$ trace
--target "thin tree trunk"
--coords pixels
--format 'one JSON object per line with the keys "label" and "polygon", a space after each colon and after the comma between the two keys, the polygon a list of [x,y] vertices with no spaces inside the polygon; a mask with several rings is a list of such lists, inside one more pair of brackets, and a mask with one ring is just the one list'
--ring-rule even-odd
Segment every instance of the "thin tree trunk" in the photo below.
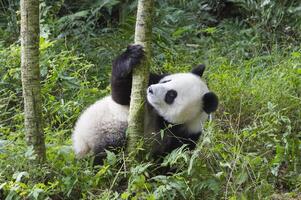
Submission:
{"label": "thin tree trunk", "polygon": [[21,65],[22,81],[24,104],[25,124],[25,128],[26,138],[28,145],[32,145],[38,161],[44,161],[46,157],[45,154],[45,147],[43,130],[42,123],[42,113],[40,81],[39,56],[39,0],[22,0],[20,5],[21,9]]}
{"label": "thin tree trunk", "polygon": [[145,58],[139,67],[134,68],[133,75],[131,96],[130,107],[129,120],[127,132],[128,142],[127,149],[128,147],[128,152],[135,152],[137,143],[141,137],[143,139],[144,131],[144,117],[145,107],[144,105],[146,101],[146,88],[148,84],[149,74],[149,70],[151,50],[152,18],[153,0],[138,0],[138,6],[136,23],[135,34],[135,44],[139,44],[143,46],[146,54]]}
{"label": "thin tree trunk", "polygon": [[129,4],[128,0],[122,0],[119,7],[119,24],[124,24],[125,22],[127,12],[126,8],[127,10],[127,5]]}

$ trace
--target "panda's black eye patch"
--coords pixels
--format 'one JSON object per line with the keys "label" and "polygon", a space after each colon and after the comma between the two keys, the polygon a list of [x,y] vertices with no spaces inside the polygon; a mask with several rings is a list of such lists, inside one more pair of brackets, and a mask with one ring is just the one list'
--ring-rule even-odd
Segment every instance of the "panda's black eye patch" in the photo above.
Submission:
{"label": "panda's black eye patch", "polygon": [[166,80],[161,82],[159,83],[166,83],[172,81],[170,80]]}
{"label": "panda's black eye patch", "polygon": [[172,104],[177,96],[177,92],[174,90],[168,90],[165,96],[165,102],[168,104]]}

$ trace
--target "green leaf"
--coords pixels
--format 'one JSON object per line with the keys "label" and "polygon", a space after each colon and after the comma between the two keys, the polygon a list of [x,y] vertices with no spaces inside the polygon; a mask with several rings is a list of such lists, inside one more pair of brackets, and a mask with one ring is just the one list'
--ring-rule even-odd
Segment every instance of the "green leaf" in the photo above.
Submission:
{"label": "green leaf", "polygon": [[184,26],[186,27],[181,27],[176,30],[172,35],[173,38],[178,38],[182,36],[184,34],[190,31],[191,29],[191,27],[189,26]]}
{"label": "green leaf", "polygon": [[243,169],[242,173],[241,171],[237,177],[236,181],[238,185],[240,185],[247,181],[248,179],[248,175]]}
{"label": "green leaf", "polygon": [[212,34],[216,32],[217,30],[217,28],[215,27],[209,27],[207,28],[202,30],[202,32],[204,32],[208,34]]}
{"label": "green leaf", "polygon": [[28,178],[29,178],[29,173],[24,171],[22,172],[17,172],[13,174],[13,179],[17,180],[15,181],[17,182],[21,182],[22,177],[24,176]]}
{"label": "green leaf", "polygon": [[293,58],[300,58],[301,57],[301,53],[299,52],[292,52],[291,55]]}
{"label": "green leaf", "polygon": [[163,140],[164,136],[164,130],[162,129],[161,128],[160,133],[161,140]]}
{"label": "green leaf", "polygon": [[117,160],[116,154],[113,153],[113,152],[106,150],[104,151],[106,151],[107,159],[108,164],[112,165],[116,164]]}
{"label": "green leaf", "polygon": [[156,200],[155,195],[154,194],[150,194],[146,199],[147,200]]}
{"label": "green leaf", "polygon": [[121,196],[122,199],[128,199],[131,194],[128,192],[123,192]]}
{"label": "green leaf", "polygon": [[150,163],[143,163],[145,164],[141,164],[133,168],[131,168],[131,173],[136,174],[140,174],[144,172],[148,167],[152,166],[152,164]]}
{"label": "green leaf", "polygon": [[35,198],[33,199],[38,199],[39,195],[44,192],[44,190],[39,188],[35,188],[30,194],[29,196],[33,196]]}

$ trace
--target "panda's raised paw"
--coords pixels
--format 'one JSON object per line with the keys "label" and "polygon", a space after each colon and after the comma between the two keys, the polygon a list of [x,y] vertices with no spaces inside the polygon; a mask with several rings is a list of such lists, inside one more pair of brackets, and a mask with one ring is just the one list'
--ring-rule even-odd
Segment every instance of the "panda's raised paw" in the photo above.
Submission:
{"label": "panda's raised paw", "polygon": [[143,46],[136,44],[137,45],[133,44],[135,45],[130,45],[128,46],[126,51],[129,57],[130,56],[132,58],[134,58],[140,60],[144,57],[144,53]]}

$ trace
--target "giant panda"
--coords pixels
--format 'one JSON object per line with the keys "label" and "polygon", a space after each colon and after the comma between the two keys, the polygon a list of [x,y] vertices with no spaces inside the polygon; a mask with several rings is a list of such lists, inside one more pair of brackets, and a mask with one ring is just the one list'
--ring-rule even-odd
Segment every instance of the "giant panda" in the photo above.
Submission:
{"label": "giant panda", "polygon": [[[194,149],[199,138],[202,132],[202,127],[209,114],[215,111],[218,105],[218,99],[216,95],[208,89],[207,85],[201,78],[205,69],[205,65],[200,65],[187,73],[165,74],[150,74],[149,83],[147,90],[147,102],[146,107],[148,115],[145,118],[145,135],[147,139],[152,138],[153,148],[150,153],[153,157],[158,158],[185,144],[191,149]],[[132,76],[132,69],[139,65],[144,56],[144,52],[142,46],[138,45],[130,45],[121,55],[116,58],[113,64],[111,79],[111,95],[105,97],[99,100],[84,111],[76,122],[72,136],[74,152],[79,159],[92,151],[97,157],[96,162],[100,163],[105,156],[105,150],[124,146],[126,138],[125,134],[127,130]],[[160,135],[164,129],[164,136]]]}

